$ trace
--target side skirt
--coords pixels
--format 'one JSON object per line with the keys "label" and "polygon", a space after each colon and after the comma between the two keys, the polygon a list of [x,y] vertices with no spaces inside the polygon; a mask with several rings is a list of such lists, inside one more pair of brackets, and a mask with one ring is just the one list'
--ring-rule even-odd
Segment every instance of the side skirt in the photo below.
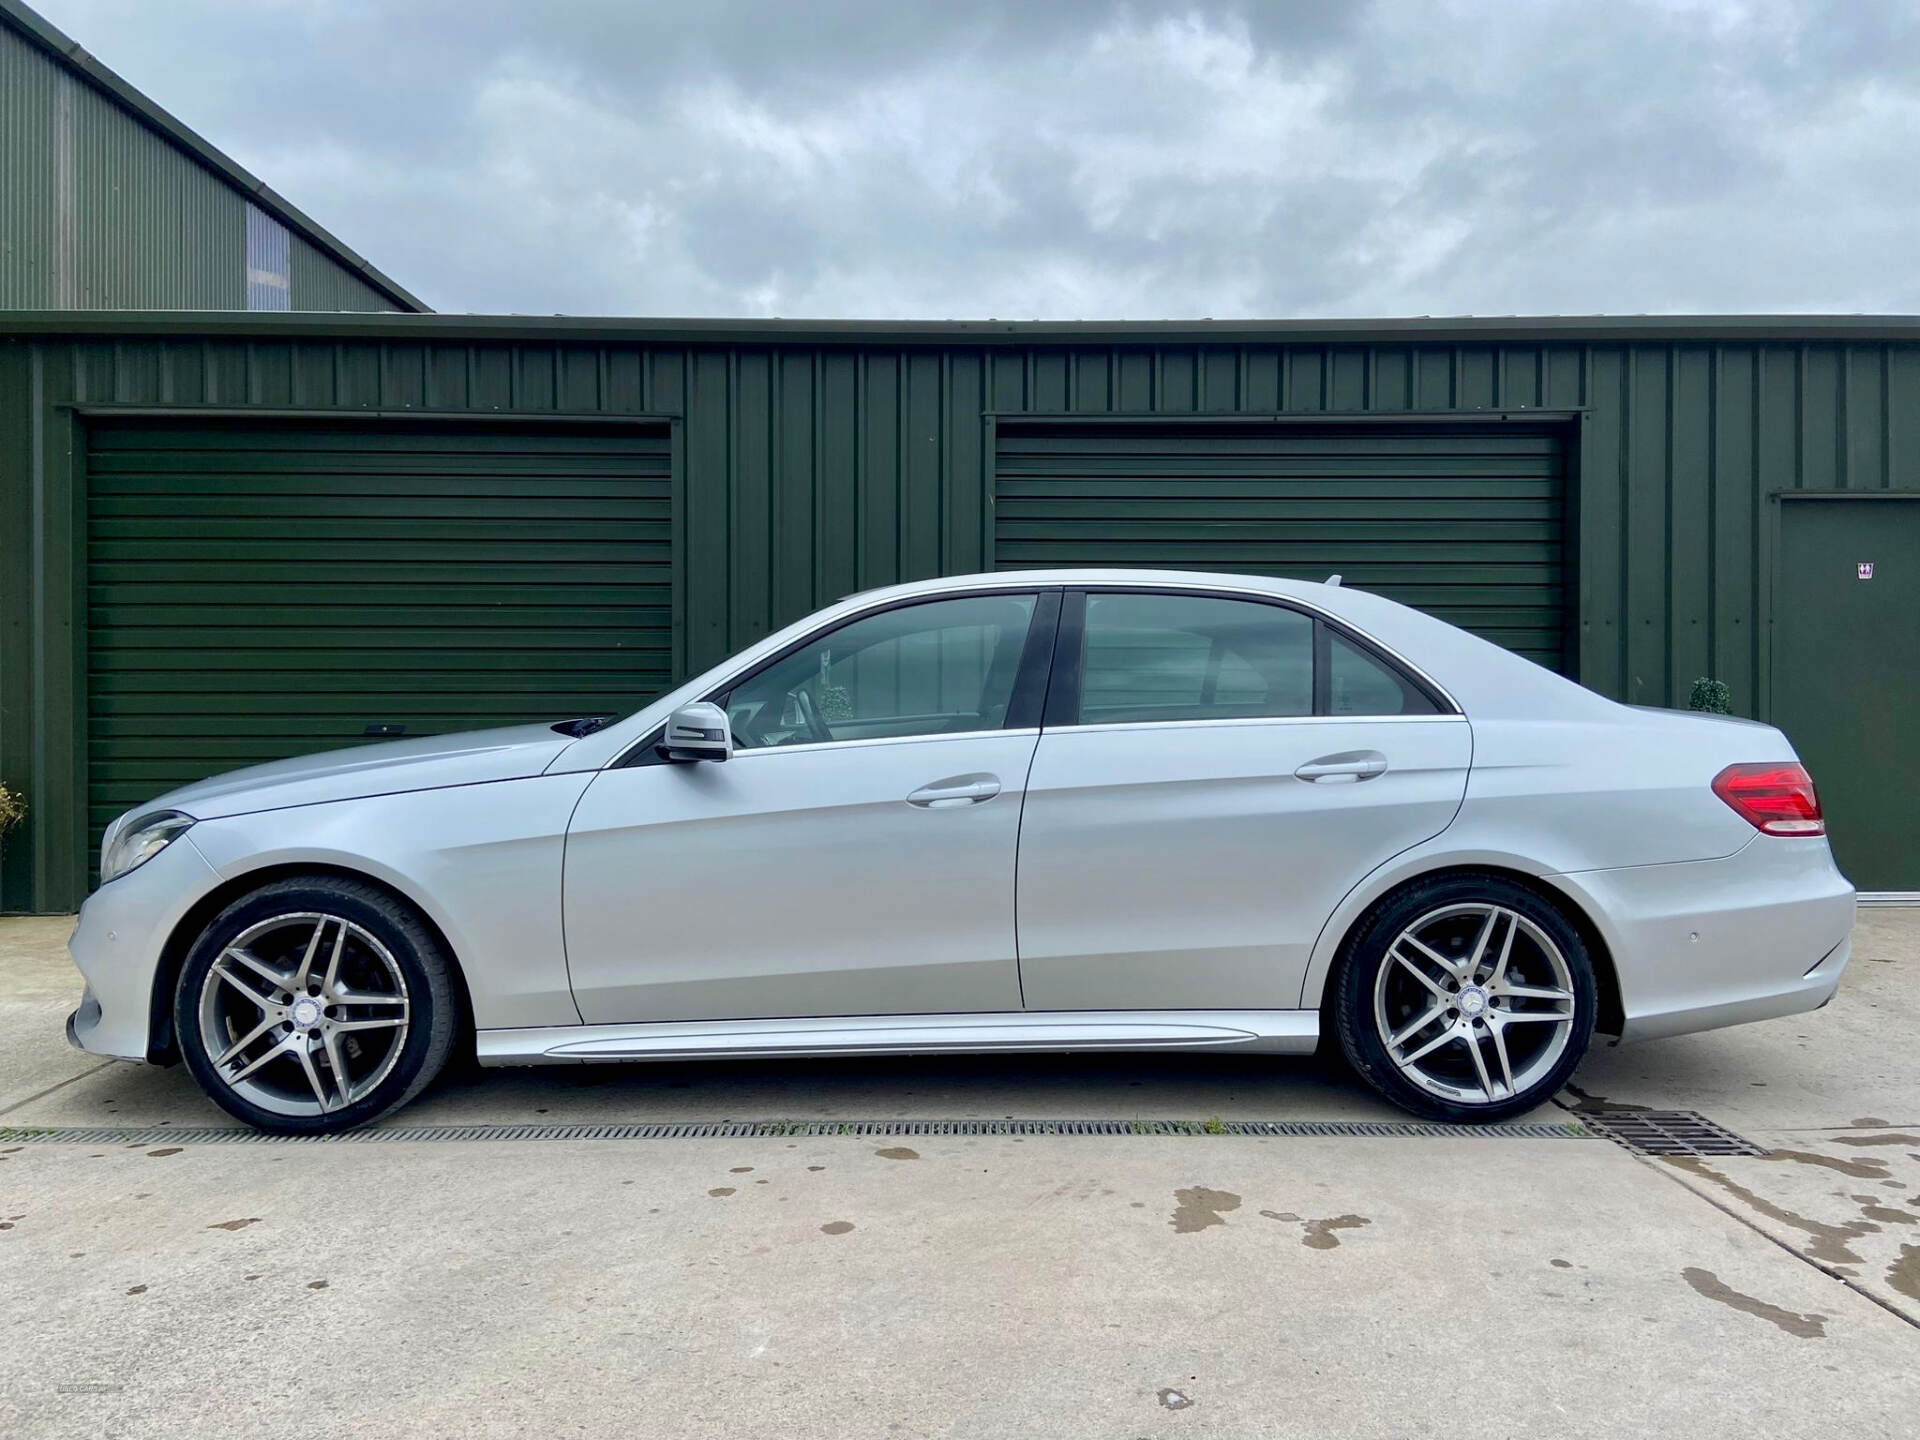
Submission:
{"label": "side skirt", "polygon": [[1308,1010],[1255,1011],[1075,1012],[880,1016],[637,1023],[481,1030],[477,1037],[478,1061],[491,1066],[723,1057],[1157,1049],[1161,1048],[1238,1049],[1267,1053],[1310,1054],[1319,1039],[1319,1013]]}

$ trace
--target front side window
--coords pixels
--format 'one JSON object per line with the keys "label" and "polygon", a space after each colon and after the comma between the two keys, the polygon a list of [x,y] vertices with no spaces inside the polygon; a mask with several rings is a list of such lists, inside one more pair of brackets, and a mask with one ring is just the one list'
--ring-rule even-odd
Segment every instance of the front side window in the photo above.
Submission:
{"label": "front side window", "polygon": [[1097,593],[1087,596],[1080,713],[1082,724],[1305,716],[1313,714],[1314,622],[1309,616],[1281,607],[1201,595]]}
{"label": "front side window", "polygon": [[809,642],[736,686],[723,700],[739,750],[866,739],[937,735],[996,729],[1004,724],[1036,602],[1033,595],[989,595],[929,601],[861,617]]}

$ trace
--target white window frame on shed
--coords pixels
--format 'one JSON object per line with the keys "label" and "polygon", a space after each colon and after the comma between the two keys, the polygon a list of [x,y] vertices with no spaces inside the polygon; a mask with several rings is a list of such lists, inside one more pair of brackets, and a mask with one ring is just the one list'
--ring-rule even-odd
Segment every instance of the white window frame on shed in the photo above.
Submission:
{"label": "white window frame on shed", "polygon": [[279,221],[248,201],[246,208],[246,255],[245,259],[246,309],[250,311],[291,311],[290,255],[291,245],[289,232]]}

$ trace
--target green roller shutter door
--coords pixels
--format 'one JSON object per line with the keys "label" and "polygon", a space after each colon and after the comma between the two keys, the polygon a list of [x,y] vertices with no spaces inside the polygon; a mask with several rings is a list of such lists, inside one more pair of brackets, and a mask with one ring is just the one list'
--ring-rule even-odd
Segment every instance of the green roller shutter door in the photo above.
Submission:
{"label": "green roller shutter door", "polygon": [[107,424],[90,429],[88,451],[89,828],[93,845],[111,817],[180,783],[260,761],[365,742],[367,726],[404,726],[407,736],[630,709],[668,687],[672,661],[671,458],[666,430],[305,425]]}
{"label": "green roller shutter door", "polygon": [[1565,641],[1564,507],[1566,460],[1562,431],[1551,426],[1484,425],[1205,423],[1003,424],[996,440],[995,561],[998,569],[1091,565],[1140,566],[1257,574],[1320,580],[1337,571],[1346,582],[1423,609],[1557,670],[1563,668]]}

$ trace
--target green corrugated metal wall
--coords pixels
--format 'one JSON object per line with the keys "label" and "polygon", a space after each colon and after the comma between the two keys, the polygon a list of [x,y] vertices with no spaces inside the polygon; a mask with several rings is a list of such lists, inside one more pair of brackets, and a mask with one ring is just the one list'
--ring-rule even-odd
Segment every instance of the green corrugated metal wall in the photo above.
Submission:
{"label": "green corrugated metal wall", "polygon": [[625,713],[666,688],[671,670],[671,479],[666,427],[498,429],[484,426],[339,426],[135,422],[88,427],[88,846],[116,814],[172,787],[225,769],[364,742],[370,724],[422,735],[576,715]]}
{"label": "green corrugated metal wall", "polygon": [[244,199],[13,31],[0,29],[0,198],[0,307],[244,309]]}
{"label": "green corrugated metal wall", "polygon": [[[71,906],[85,887],[87,661],[84,606],[87,430],[120,407],[206,407],[232,411],[474,413],[534,420],[556,414],[658,416],[674,426],[675,671],[700,667],[822,602],[865,586],[991,566],[994,435],[1009,417],[1460,414],[1564,417],[1570,448],[1572,667],[1595,690],[1641,704],[1681,703],[1698,674],[1727,680],[1739,713],[1766,716],[1776,490],[1920,490],[1920,340],[1633,340],[1602,324],[1593,335],[1435,342],[1388,337],[1372,343],[979,337],[901,330],[885,341],[844,338],[695,342],[637,321],[608,336],[589,322],[490,322],[415,316],[338,322],[327,333],[298,317],[239,330],[213,317],[163,333],[152,318],[100,339],[11,338],[0,347],[0,773],[28,794],[35,819],[0,849],[0,907]],[[487,324],[523,328],[517,339],[482,332]]]}
{"label": "green corrugated metal wall", "polygon": [[[4,23],[0,23],[0,308],[245,310],[245,196]],[[291,307],[297,310],[387,311],[396,303],[294,234]]]}
{"label": "green corrugated metal wall", "polygon": [[1470,424],[1152,422],[1002,424],[996,449],[995,564],[1000,569],[1103,564],[1271,575],[1317,581],[1339,572],[1345,582],[1415,606],[1557,670],[1565,669],[1565,426],[1542,427],[1514,421]]}
{"label": "green corrugated metal wall", "polygon": [[290,267],[290,308],[295,311],[346,311],[369,312],[394,310],[394,302],[370,286],[358,276],[330,260],[296,231],[289,235]]}

